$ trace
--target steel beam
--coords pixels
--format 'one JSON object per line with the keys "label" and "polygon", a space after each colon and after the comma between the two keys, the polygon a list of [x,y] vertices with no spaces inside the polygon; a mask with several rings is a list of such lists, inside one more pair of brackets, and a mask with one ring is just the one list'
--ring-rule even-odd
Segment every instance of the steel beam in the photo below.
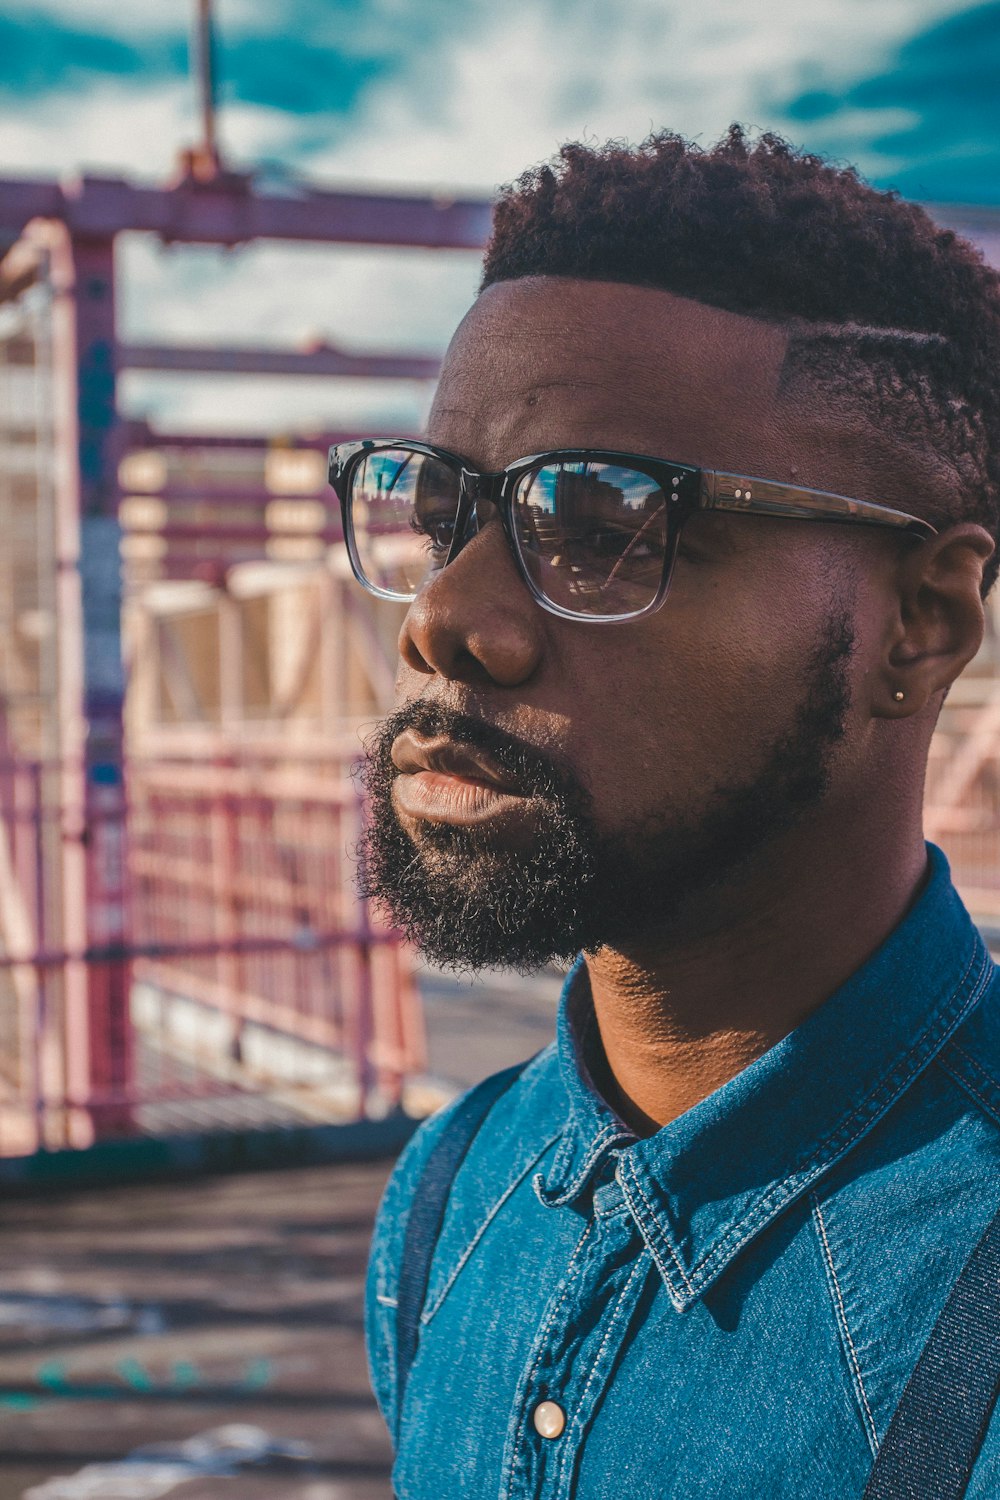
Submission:
{"label": "steel beam", "polygon": [[[207,433],[160,431],[142,420],[126,419],[122,422],[122,445],[126,451],[161,449],[168,451],[189,449],[213,451],[230,449],[237,450],[258,450],[265,454],[270,451],[290,451],[307,450],[325,453],[331,445],[354,440],[357,436],[357,429],[341,429],[322,434],[295,434],[286,439],[281,436],[258,433],[222,433],[215,431]],[[364,436],[394,438],[402,435],[395,431],[374,430],[366,428]]]}
{"label": "steel beam", "polygon": [[330,487],[326,485],[318,492],[303,490],[277,492],[264,484],[250,481],[236,482],[224,481],[187,484],[169,484],[156,491],[130,492],[128,499],[161,501],[170,506],[179,508],[202,506],[207,508],[262,507],[277,501],[320,503],[339,516],[339,503]]}
{"label": "steel beam", "polygon": [[[485,198],[321,190],[309,187],[283,194],[256,192],[252,178],[224,172],[208,183],[189,177],[167,187],[137,186],[121,178],[89,176],[65,184],[30,178],[0,178],[0,240],[14,241],[33,218],[58,219],[76,234],[110,236],[123,231],[152,232],[169,241],[227,244],[263,239],[474,250],[481,249],[489,233],[493,203]],[[928,209],[935,221],[971,239],[993,264],[1000,264],[1000,208],[930,203]]]}
{"label": "steel beam", "polygon": [[[130,420],[126,417],[121,424],[121,444],[124,452],[149,449],[163,449],[167,454],[185,449],[205,449],[209,453],[230,449],[267,453],[281,451],[291,453],[304,449],[324,454],[335,443],[349,443],[357,437],[357,428],[343,428],[338,431],[307,434],[295,434],[288,438],[257,432],[161,432],[141,420]],[[400,438],[399,431],[383,432],[365,428],[365,438]]]}
{"label": "steel beam", "polygon": [[325,344],[305,351],[260,347],[171,346],[123,344],[118,348],[118,367],[135,370],[279,376],[289,375],[358,378],[382,378],[412,380],[432,380],[438,377],[441,362],[439,356],[398,354],[374,355],[353,354]]}
{"label": "steel beam", "polygon": [[62,184],[30,179],[0,179],[0,238],[12,243],[35,217],[63,221],[72,235],[109,238],[126,231],[152,232],[166,241],[234,245],[260,239],[465,250],[481,250],[490,230],[492,206],[487,199],[303,189],[300,193],[277,195],[256,192],[251,178],[225,174],[208,184],[187,178],[172,187],[137,186],[121,178],[86,176],[74,183]]}
{"label": "steel beam", "polygon": [[156,537],[168,542],[178,541],[203,544],[207,547],[217,543],[244,543],[251,544],[290,540],[306,542],[319,541],[328,546],[343,540],[342,527],[338,524],[329,524],[320,528],[305,530],[235,520],[220,519],[207,523],[188,523],[171,520],[158,527],[129,527],[127,535],[131,537]]}

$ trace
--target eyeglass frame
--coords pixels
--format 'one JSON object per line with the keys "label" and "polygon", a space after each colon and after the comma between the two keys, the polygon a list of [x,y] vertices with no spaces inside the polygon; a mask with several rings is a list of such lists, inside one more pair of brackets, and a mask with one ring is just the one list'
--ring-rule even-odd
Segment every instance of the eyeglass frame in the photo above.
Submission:
{"label": "eyeglass frame", "polygon": [[[455,559],[478,532],[477,504],[485,500],[496,508],[519,574],[537,605],[559,618],[598,624],[628,623],[656,612],[666,600],[683,524],[699,511],[717,511],[877,527],[926,541],[936,536],[938,529],[923,519],[895,509],[833,493],[616,450],[573,448],[551,450],[519,459],[498,472],[473,470],[459,454],[418,440],[403,439],[368,439],[333,445],[329,451],[328,479],[340,502],[345,544],[354,578],[373,596],[397,602],[412,602],[421,590],[403,594],[381,589],[365,576],[357,549],[350,506],[351,478],[362,460],[379,452],[398,448],[440,461],[459,475],[459,485],[454,534],[440,573]],[[512,517],[517,483],[535,468],[564,463],[600,463],[633,470],[653,480],[667,499],[667,533],[660,583],[652,600],[640,610],[614,615],[594,615],[571,611],[547,598],[531,576]]]}

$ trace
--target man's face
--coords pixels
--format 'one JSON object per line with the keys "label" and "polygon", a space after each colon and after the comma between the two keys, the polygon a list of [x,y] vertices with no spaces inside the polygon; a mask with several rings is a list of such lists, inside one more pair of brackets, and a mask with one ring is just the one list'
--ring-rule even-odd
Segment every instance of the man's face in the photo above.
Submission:
{"label": "man's face", "polygon": [[[626,946],[683,918],[696,895],[727,880],[808,819],[835,815],[839,766],[857,750],[849,709],[860,662],[854,577],[884,543],[855,538],[847,528],[765,518],[699,514],[685,527],[667,602],[658,613],[632,623],[605,625],[559,619],[538,608],[520,579],[498,520],[489,521],[453,563],[428,582],[409,610],[400,638],[399,706],[368,758],[373,815],[367,862],[368,887],[433,957],[463,965],[506,962],[527,966],[605,943]],[[859,434],[820,411],[795,406],[778,391],[787,335],[779,328],[649,289],[557,278],[535,278],[493,286],[480,297],[451,342],[429,423],[428,439],[488,472],[542,450],[584,446],[629,451],[896,503],[889,475]]]}

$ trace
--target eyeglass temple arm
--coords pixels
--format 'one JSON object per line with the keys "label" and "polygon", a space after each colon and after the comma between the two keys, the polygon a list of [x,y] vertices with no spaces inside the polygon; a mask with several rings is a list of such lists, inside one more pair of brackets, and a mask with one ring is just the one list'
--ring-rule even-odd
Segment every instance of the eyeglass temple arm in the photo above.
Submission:
{"label": "eyeglass temple arm", "polygon": [[925,540],[937,535],[937,529],[920,518],[891,508],[830,493],[718,471],[702,470],[698,508],[763,514],[829,521],[851,522],[893,529]]}

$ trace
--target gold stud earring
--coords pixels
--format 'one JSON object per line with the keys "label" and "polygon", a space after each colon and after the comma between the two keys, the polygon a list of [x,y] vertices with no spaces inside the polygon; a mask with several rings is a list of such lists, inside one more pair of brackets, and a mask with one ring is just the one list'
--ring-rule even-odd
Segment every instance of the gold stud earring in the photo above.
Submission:
{"label": "gold stud earring", "polygon": [[905,695],[902,690],[895,690],[894,697],[895,701],[900,702],[904,701]]}

